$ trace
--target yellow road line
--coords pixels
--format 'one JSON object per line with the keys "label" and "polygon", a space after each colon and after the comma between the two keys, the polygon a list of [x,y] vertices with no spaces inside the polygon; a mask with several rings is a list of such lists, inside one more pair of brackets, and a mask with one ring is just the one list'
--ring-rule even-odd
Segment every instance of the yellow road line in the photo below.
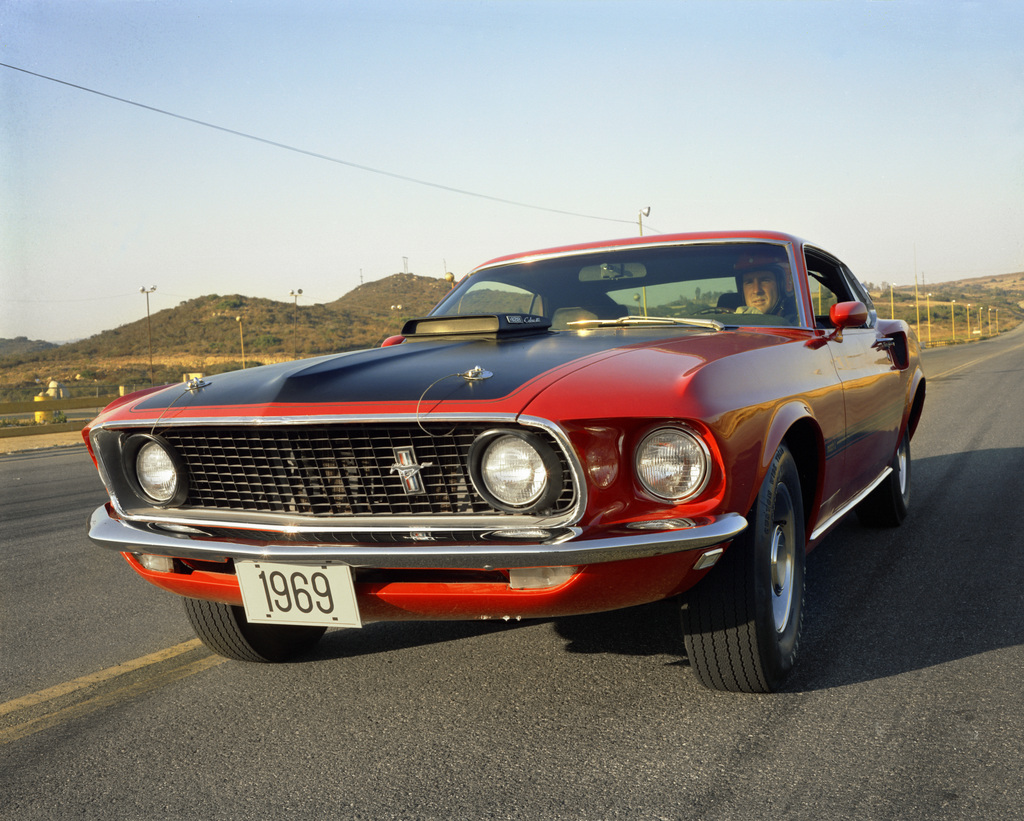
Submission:
{"label": "yellow road line", "polygon": [[[0,746],[17,740],[73,719],[164,686],[172,682],[206,670],[226,661],[224,658],[212,655],[207,657],[163,672],[132,684],[74,704],[0,731]],[[142,665],[136,665],[135,669]]]}
{"label": "yellow road line", "polygon": [[201,646],[199,639],[193,639],[165,649],[43,690],[0,704],[0,716],[69,694],[81,689],[95,685],[122,675],[191,651]]}

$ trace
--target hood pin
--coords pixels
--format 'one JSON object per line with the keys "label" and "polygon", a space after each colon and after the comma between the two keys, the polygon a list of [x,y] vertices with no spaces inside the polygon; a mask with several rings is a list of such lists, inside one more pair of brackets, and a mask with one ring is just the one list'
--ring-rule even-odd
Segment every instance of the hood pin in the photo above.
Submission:
{"label": "hood pin", "polygon": [[493,373],[484,369],[479,366],[476,366],[466,371],[458,374],[460,376],[470,382],[481,381],[492,377]]}

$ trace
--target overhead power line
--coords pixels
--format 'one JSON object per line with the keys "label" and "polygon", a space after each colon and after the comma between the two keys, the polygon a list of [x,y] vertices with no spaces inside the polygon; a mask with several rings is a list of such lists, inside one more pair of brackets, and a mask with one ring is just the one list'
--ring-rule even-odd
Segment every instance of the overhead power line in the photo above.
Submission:
{"label": "overhead power line", "polygon": [[513,206],[562,215],[612,222],[633,224],[633,220],[613,218],[546,207],[467,190],[364,165],[301,148],[176,113],[32,71],[13,65],[0,63],[0,67],[6,68],[125,104],[194,124],[299,154],[410,183]]}

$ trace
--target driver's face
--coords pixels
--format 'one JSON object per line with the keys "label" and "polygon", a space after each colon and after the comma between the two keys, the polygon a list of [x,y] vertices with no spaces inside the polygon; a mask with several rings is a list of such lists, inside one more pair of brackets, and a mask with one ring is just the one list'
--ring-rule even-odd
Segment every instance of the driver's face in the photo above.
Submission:
{"label": "driver's face", "polygon": [[775,275],[768,271],[751,271],[743,274],[743,292],[746,305],[763,313],[767,313],[777,304],[779,297],[778,287]]}

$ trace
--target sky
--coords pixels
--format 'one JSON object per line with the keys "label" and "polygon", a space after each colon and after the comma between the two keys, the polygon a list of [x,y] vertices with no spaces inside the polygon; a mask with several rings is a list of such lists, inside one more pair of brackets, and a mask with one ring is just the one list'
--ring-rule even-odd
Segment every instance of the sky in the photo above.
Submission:
{"label": "sky", "polygon": [[1015,0],[716,0],[709,2],[634,0],[0,0],[0,336],[68,342],[145,317],[145,286],[154,313],[200,295],[237,293],[291,302],[290,292],[302,288],[299,305],[334,301],[362,283],[404,271],[431,277],[464,273],[495,256],[575,242],[637,235],[639,210],[650,206],[643,233],[766,228],[796,233],[842,258],[863,281],[909,284],[1024,271],[1024,4]]}

